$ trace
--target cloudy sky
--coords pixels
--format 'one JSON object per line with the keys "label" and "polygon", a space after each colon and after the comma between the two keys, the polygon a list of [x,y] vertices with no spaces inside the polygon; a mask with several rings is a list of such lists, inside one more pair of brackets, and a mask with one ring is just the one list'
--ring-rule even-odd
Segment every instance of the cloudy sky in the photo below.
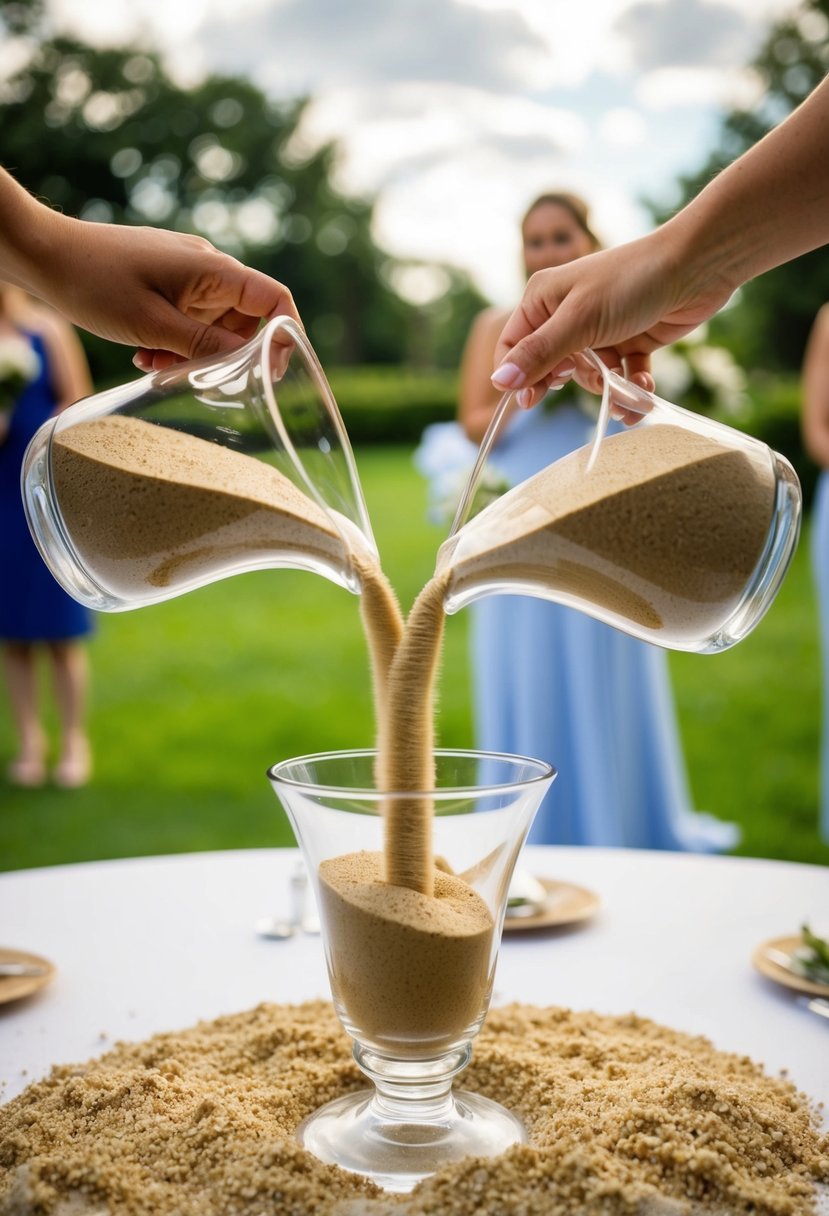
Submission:
{"label": "cloudy sky", "polygon": [[[247,74],[269,94],[284,98],[307,92],[315,98],[300,135],[310,144],[336,136],[342,147],[338,184],[344,189],[378,196],[376,238],[395,255],[451,261],[468,269],[489,297],[508,305],[520,290],[518,220],[527,202],[543,188],[579,190],[592,204],[596,230],[611,244],[646,232],[650,217],[639,201],[644,196],[670,202],[677,174],[698,167],[716,136],[721,108],[738,101],[751,105],[758,85],[744,69],[774,19],[794,8],[794,0],[236,0],[229,6],[222,0],[48,0],[54,18],[95,42],[120,42],[143,35],[164,48],[175,72],[188,79],[207,69]],[[409,289],[428,291],[429,283],[413,276]]]}

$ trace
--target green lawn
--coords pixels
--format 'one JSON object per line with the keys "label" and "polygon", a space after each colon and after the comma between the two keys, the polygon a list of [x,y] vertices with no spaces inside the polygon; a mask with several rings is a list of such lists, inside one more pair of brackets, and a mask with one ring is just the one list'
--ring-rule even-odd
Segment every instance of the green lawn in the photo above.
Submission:
{"label": "green lawn", "polygon": [[[307,751],[369,745],[373,735],[368,669],[356,598],[318,577],[294,572],[276,571],[245,575],[139,612],[102,616],[91,650],[94,678],[91,728],[96,758],[95,781],[81,792],[17,791],[0,784],[0,866],[7,869],[107,857],[290,843],[293,837],[263,774],[270,762]],[[814,601],[803,542],[792,571],[768,618],[748,641],[721,657],[671,656],[693,790],[698,806],[743,823],[744,853],[829,862],[829,848],[819,842],[816,825],[819,676]],[[441,532],[425,522],[425,491],[406,450],[370,448],[358,451],[358,460],[385,567],[406,608],[430,574]],[[467,679],[465,614],[448,619],[439,723],[442,744],[472,745]],[[0,769],[13,753],[5,703],[0,704]]]}

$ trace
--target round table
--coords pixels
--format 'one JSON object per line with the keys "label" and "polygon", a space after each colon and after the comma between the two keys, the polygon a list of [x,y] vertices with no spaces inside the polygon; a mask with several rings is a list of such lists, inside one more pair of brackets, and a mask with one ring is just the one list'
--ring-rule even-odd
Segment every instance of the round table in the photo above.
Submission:
{"label": "round table", "polygon": [[[133,1040],[267,1002],[292,1003],[330,995],[320,939],[305,933],[281,942],[258,938],[253,925],[264,916],[289,914],[290,878],[299,857],[294,849],[263,849],[133,859],[62,866],[0,874],[0,945],[45,956],[58,966],[55,980],[33,996],[0,1006],[0,1100],[6,1101],[56,1063],[83,1062],[122,1038]],[[504,935],[493,1004],[517,1001],[618,1014],[634,1012],[679,1029],[708,1036],[719,1049],[751,1056],[773,1073],[786,1069],[798,1087],[829,1106],[829,1021],[809,1011],[797,995],[754,971],[751,953],[765,939],[797,933],[804,920],[818,930],[829,926],[829,870],[823,867],[762,860],[623,850],[529,847],[520,864],[534,874],[584,885],[601,895],[602,907],[591,920],[570,927]]]}

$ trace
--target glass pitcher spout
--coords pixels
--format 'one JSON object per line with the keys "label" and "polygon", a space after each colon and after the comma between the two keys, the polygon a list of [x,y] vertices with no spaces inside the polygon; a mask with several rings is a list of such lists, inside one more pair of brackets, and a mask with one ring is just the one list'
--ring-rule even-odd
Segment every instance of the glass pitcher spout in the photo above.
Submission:
{"label": "glass pitcher spout", "polygon": [[347,434],[325,377],[300,326],[289,318],[275,318],[248,345],[221,357],[175,366],[78,403],[42,427],[28,447],[21,476],[24,504],[35,543],[57,579],[72,596],[99,610],[120,611],[163,600],[218,579],[249,570],[280,567],[316,572],[357,594],[361,585],[355,558],[376,557],[377,552]]}

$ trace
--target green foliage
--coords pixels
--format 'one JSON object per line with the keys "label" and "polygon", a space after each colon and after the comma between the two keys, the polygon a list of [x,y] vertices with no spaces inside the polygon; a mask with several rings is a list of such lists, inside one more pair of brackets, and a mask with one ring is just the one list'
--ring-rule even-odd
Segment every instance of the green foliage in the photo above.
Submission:
{"label": "green foliage", "polygon": [[[160,55],[150,50],[91,48],[74,39],[44,36],[33,44],[30,60],[4,84],[0,96],[4,163],[30,191],[67,213],[94,221],[158,225],[204,235],[213,243],[289,285],[323,363],[412,362],[421,366],[455,364],[472,315],[485,303],[463,271],[445,268],[445,292],[431,305],[419,309],[402,298],[393,284],[397,262],[376,245],[372,237],[373,201],[343,196],[331,182],[338,149],[330,144],[309,152],[297,134],[306,101],[274,105],[256,86],[238,77],[212,76],[186,89],[169,78]],[[127,378],[131,353],[84,336],[97,382],[105,383]],[[0,18],[10,29],[18,8],[0,0]]]}
{"label": "green foliage", "polygon": [[[829,67],[829,0],[804,0],[791,15],[774,25],[752,65],[766,90],[760,104],[748,110],[734,110],[723,117],[719,144],[699,170],[680,179],[678,188],[680,205],[694,197],[713,177],[782,120],[820,83]],[[726,343],[745,367],[798,370],[816,311],[829,299],[829,259],[821,249],[756,278],[741,289],[738,304],[711,321],[711,338]],[[670,212],[655,203],[650,206],[656,219],[665,220]]]}
{"label": "green foliage", "polygon": [[44,7],[44,0],[0,0],[0,20],[11,35],[26,35],[37,29],[43,19]]}
{"label": "green foliage", "polygon": [[457,407],[457,374],[447,372],[422,372],[412,368],[375,367],[335,368],[329,371],[328,378],[352,442],[361,445],[417,443],[426,425],[454,419]]}

